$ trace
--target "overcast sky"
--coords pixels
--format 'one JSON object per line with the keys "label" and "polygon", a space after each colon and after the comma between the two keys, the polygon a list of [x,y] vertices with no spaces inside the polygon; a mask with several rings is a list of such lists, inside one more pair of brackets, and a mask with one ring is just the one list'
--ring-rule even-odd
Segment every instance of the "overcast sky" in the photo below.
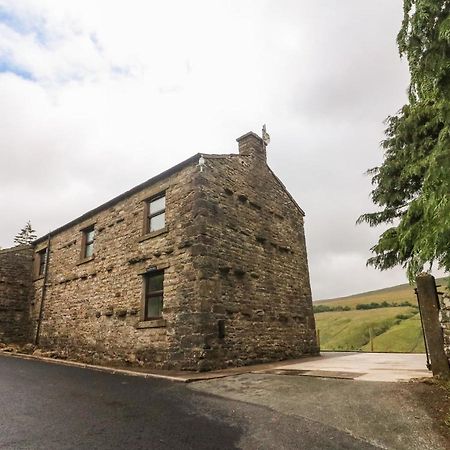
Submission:
{"label": "overcast sky", "polygon": [[408,75],[406,64],[400,60],[395,43],[402,16],[402,0],[228,1],[184,1],[0,0],[0,201],[2,216],[0,223],[0,247],[12,246],[14,236],[29,218],[40,236],[196,153],[237,153],[236,138],[251,130],[259,133],[264,122],[271,136],[267,161],[306,212],[306,231],[313,295],[315,299],[345,295],[407,281],[401,269],[381,273],[364,265],[380,231],[354,225],[358,215],[373,209],[369,196],[371,186],[365,170],[382,162],[383,119],[405,104]]}

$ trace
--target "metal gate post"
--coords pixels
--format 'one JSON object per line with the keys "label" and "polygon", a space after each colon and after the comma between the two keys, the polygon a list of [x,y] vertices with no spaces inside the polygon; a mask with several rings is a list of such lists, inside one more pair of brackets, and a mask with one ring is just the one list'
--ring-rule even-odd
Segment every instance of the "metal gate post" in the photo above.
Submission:
{"label": "metal gate post", "polygon": [[417,288],[414,288],[414,290],[416,297],[418,305],[422,332],[423,342],[424,340],[424,345],[426,353],[426,366],[428,370],[431,370],[431,365],[429,356],[428,343],[427,345],[426,335],[424,329],[422,314],[421,307],[419,300]]}

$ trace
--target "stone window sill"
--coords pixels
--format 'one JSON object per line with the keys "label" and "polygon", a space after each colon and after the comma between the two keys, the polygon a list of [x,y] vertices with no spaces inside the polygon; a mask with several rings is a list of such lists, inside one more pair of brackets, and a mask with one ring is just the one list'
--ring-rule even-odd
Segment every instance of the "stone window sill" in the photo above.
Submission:
{"label": "stone window sill", "polygon": [[164,319],[154,319],[152,320],[142,321],[137,324],[136,327],[138,329],[155,328],[159,328],[166,327],[166,320]]}
{"label": "stone window sill", "polygon": [[89,262],[94,260],[95,258],[96,257],[92,256],[88,258],[85,258],[79,261],[76,265],[78,266]]}
{"label": "stone window sill", "polygon": [[142,242],[148,239],[164,234],[168,232],[168,228],[166,227],[159,230],[153,231],[155,232],[148,233],[144,235],[138,239],[138,242]]}

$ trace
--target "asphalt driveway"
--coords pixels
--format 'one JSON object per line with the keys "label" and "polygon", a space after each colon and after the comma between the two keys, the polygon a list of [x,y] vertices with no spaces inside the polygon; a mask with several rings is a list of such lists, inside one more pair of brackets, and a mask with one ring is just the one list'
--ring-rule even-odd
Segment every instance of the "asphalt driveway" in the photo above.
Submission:
{"label": "asphalt driveway", "polygon": [[[249,402],[220,397],[207,392],[211,387],[189,385],[158,379],[147,379],[107,373],[91,370],[5,356],[0,356],[0,449],[9,449],[205,449],[372,449],[377,447],[345,430],[314,419],[284,412],[279,408],[273,408]],[[216,383],[221,380],[212,380],[207,383]],[[265,375],[247,375],[258,377]]]}

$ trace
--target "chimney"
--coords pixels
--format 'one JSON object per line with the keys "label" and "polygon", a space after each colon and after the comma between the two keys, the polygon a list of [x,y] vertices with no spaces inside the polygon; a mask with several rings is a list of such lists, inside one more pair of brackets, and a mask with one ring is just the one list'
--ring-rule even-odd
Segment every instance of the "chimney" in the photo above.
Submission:
{"label": "chimney", "polygon": [[263,141],[263,139],[253,132],[249,132],[236,139],[238,143],[239,149],[239,154],[243,156],[252,156],[266,162],[266,147]]}

